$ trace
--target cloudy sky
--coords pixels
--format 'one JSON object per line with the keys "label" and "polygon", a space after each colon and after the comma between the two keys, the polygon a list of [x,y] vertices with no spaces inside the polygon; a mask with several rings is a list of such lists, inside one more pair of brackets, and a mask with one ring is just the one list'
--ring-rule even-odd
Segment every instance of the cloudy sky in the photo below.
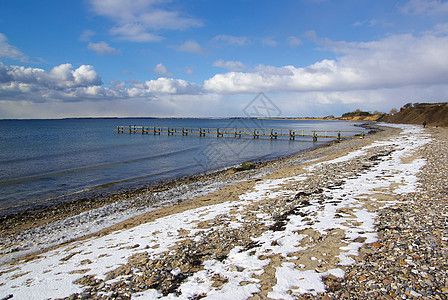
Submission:
{"label": "cloudy sky", "polygon": [[356,109],[388,112],[409,102],[433,102],[448,101],[448,1],[440,0],[194,0],[89,0],[71,1],[49,0],[0,0],[0,118],[43,118],[111,116],[164,116],[209,117],[244,116],[246,107],[261,92],[273,102],[282,116],[313,116],[338,115]]}

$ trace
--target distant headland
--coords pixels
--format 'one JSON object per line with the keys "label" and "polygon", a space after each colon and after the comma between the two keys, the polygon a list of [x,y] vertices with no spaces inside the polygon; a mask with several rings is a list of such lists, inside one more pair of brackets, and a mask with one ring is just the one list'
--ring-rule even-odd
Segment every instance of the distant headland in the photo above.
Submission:
{"label": "distant headland", "polygon": [[324,117],[308,117],[274,118],[277,119],[304,120],[323,120],[346,121],[368,121],[373,122],[375,121],[389,123],[412,124],[416,124],[421,125],[424,121],[429,126],[433,126],[448,127],[448,102],[443,102],[439,103],[406,103],[400,110],[392,109],[389,113],[385,113],[376,111],[374,112],[362,111],[358,109],[352,112],[343,113],[341,117],[336,117],[332,115]]}

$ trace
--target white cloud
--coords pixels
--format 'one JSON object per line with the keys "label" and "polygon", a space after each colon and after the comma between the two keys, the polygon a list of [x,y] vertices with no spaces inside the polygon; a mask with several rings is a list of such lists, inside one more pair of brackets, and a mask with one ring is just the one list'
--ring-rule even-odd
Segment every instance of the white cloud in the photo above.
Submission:
{"label": "white cloud", "polygon": [[[88,65],[81,65],[81,66],[74,70],[73,72],[73,76],[75,80],[76,85],[74,86],[95,86],[100,85],[102,84],[101,79],[97,73],[92,66]],[[71,68],[72,66],[71,64],[67,64],[65,65]]]}
{"label": "white cloud", "polygon": [[193,53],[200,54],[205,54],[206,52],[206,50],[201,47],[198,43],[193,40],[187,40],[187,41],[175,49],[177,49],[177,51]]}
{"label": "white cloud", "polygon": [[138,24],[125,24],[123,25],[118,25],[110,29],[109,34],[116,36],[120,40],[135,42],[157,42],[163,40],[163,37],[152,33],[147,32],[147,30],[144,25]]}
{"label": "white cloud", "polygon": [[[82,65],[75,70],[71,64],[63,64],[55,67],[49,71],[37,68],[28,68],[20,66],[6,66],[0,62],[0,102],[2,106],[9,101],[29,101],[42,103],[47,102],[82,102],[90,100],[96,101],[137,98],[151,99],[157,95],[163,94],[182,95],[198,95],[202,93],[202,86],[180,79],[174,79],[162,77],[156,80],[151,80],[141,84],[139,81],[125,82],[114,80],[110,82],[111,86],[107,87],[102,86],[102,80],[92,66],[86,65]],[[160,72],[170,72],[160,63],[156,68]]]}
{"label": "white cloud", "polygon": [[400,8],[401,12],[408,14],[420,14],[429,15],[440,14],[442,15],[448,13],[448,2],[439,0],[411,0]]}
{"label": "white cloud", "polygon": [[190,77],[194,76],[194,68],[190,66],[185,68],[185,73],[190,76],[192,76]]}
{"label": "white cloud", "polygon": [[298,38],[294,36],[289,36],[287,39],[287,41],[290,47],[297,47],[301,45],[302,45],[302,41]]}
{"label": "white cloud", "polygon": [[195,95],[201,92],[201,88],[199,85],[180,79],[175,79],[162,77],[155,80],[146,81],[145,86],[147,88],[147,92],[153,93],[172,94],[191,94]]}
{"label": "white cloud", "polygon": [[446,96],[448,92],[448,84],[443,85],[426,85],[428,86],[415,85],[392,88],[385,88],[361,90],[335,91],[319,91],[281,94],[279,97],[271,96],[270,98],[275,104],[281,108],[285,115],[292,116],[317,116],[334,115],[339,116],[348,111],[353,110],[358,108],[367,111],[376,111],[388,112],[393,108],[400,108],[405,104],[411,102],[438,102],[446,100]]}
{"label": "white cloud", "polygon": [[81,92],[92,87],[102,85],[101,79],[92,66],[86,65],[82,65],[75,70],[71,64],[63,64],[55,67],[48,72],[42,69],[36,68],[27,68],[20,66],[6,66],[0,62],[0,100],[13,99],[26,99],[36,101],[44,101],[47,99],[72,99]]}
{"label": "white cloud", "polygon": [[90,50],[94,51],[96,54],[101,56],[106,55],[117,55],[121,54],[121,51],[109,46],[106,42],[102,41],[97,43],[89,42],[87,48]]}
{"label": "white cloud", "polygon": [[244,46],[248,44],[249,43],[249,39],[246,37],[239,37],[228,35],[217,35],[219,36],[215,36],[212,40],[212,42],[218,43],[219,42],[223,42],[230,45],[240,46]]}
{"label": "white cloud", "polygon": [[260,70],[257,72],[249,72],[245,73],[241,72],[231,72],[224,74],[218,74],[209,79],[204,81],[204,88],[209,91],[224,94],[252,93],[256,93],[260,91],[269,92],[275,92],[284,90],[288,87],[288,83],[284,81],[291,81],[287,76],[275,75],[267,74],[266,74]]}
{"label": "white cloud", "polygon": [[274,40],[271,38],[263,38],[265,39],[261,39],[263,40],[261,41],[264,46],[274,47],[278,45],[278,42]]}
{"label": "white cloud", "polygon": [[192,17],[182,15],[180,11],[167,9],[166,7],[170,0],[90,0],[91,8],[94,13],[109,18],[117,24],[110,31],[112,35],[117,35],[119,39],[138,42],[147,42],[158,41],[162,38],[155,34],[154,31],[167,30],[183,30],[189,28],[202,26],[202,21]]}
{"label": "white cloud", "polygon": [[352,24],[352,26],[357,27],[365,26],[370,27],[380,26],[383,27],[389,27],[389,28],[394,26],[394,24],[388,21],[380,19],[369,19],[371,20],[358,21]]}
{"label": "white cloud", "polygon": [[84,30],[81,34],[79,40],[80,38],[80,42],[81,41],[87,42],[90,41],[91,37],[93,37],[96,33],[94,31],[90,30]]}
{"label": "white cloud", "polygon": [[394,35],[377,41],[356,43],[342,42],[334,42],[328,39],[315,39],[324,47],[343,55],[335,60],[323,60],[304,68],[289,66],[278,68],[270,66],[260,66],[249,72],[231,72],[224,74],[218,74],[204,82],[204,89],[220,93],[255,93],[259,91],[270,92],[295,91],[324,91],[368,89],[373,89],[383,87],[397,87],[420,84],[444,84],[448,75],[448,36],[437,36],[429,34],[418,36],[404,34],[402,35]]}
{"label": "white cloud", "polygon": [[[334,41],[319,37],[313,31],[307,34],[321,47],[338,55],[337,59],[325,59],[304,67],[259,65],[250,69],[239,61],[216,60],[212,65],[232,71],[214,75],[204,81],[202,85],[181,79],[167,78],[169,71],[163,64],[157,65],[154,71],[165,77],[143,82],[125,82],[115,81],[108,87],[102,86],[101,79],[92,66],[85,65],[75,68],[70,64],[62,64],[48,71],[42,69],[0,64],[0,104],[3,112],[8,101],[12,111],[20,106],[11,103],[15,101],[50,102],[78,102],[84,104],[84,100],[93,100],[97,102],[103,100],[114,101],[118,99],[129,101],[149,101],[156,98],[161,101],[159,115],[173,115],[174,109],[183,112],[183,116],[196,115],[193,109],[189,110],[180,104],[182,100],[194,102],[195,97],[202,99],[199,106],[204,112],[209,109],[218,115],[238,115],[242,103],[251,102],[252,96],[263,90],[286,113],[296,115],[316,115],[312,110],[322,112],[326,109],[324,115],[341,113],[354,108],[389,111],[393,107],[399,107],[408,102],[437,101],[444,101],[448,92],[448,51],[448,24],[439,24],[431,30],[418,34],[391,35],[378,40],[363,42]],[[218,102],[208,107],[206,99],[214,97]],[[117,104],[116,115],[121,114]],[[135,109],[135,116],[140,112]]]}
{"label": "white cloud", "polygon": [[427,34],[440,35],[448,34],[448,23],[444,23],[442,24],[438,24],[431,30],[427,32]]}
{"label": "white cloud", "polygon": [[26,61],[27,57],[18,49],[7,42],[7,38],[4,34],[0,33],[0,57],[5,57],[7,58],[16,59],[20,61]]}
{"label": "white cloud", "polygon": [[136,116],[146,117],[150,116],[169,117],[179,117],[192,116],[199,117],[222,116],[222,111],[228,111],[227,102],[221,100],[222,97],[215,95],[182,95],[163,94],[157,95],[157,99],[149,97],[138,97],[126,99],[126,103],[124,106],[121,98],[102,100],[75,102],[44,102],[40,103],[28,101],[1,101],[0,118],[53,118],[76,117],[123,117]]}
{"label": "white cloud", "polygon": [[[77,91],[83,99],[96,101],[81,101],[75,102],[76,96],[72,95],[71,100],[49,102],[12,101],[0,101],[0,118],[40,118],[102,116],[175,116],[179,117],[192,116],[202,117],[243,116],[244,107],[249,104],[255,95],[183,94],[164,93],[152,94],[148,91],[145,83],[140,88],[135,90],[136,94],[132,96],[128,89],[126,96],[102,87],[94,87]],[[392,108],[399,108],[409,102],[422,102],[422,98],[427,102],[437,102],[445,99],[448,92],[448,84],[432,86],[410,86],[397,88],[347,91],[323,91],[270,94],[266,94],[282,112],[282,116],[315,116],[338,115],[358,108],[362,110],[371,111],[377,110],[388,112]],[[127,105],[122,105],[125,97]]]}
{"label": "white cloud", "polygon": [[260,74],[264,77],[275,76],[290,76],[294,75],[292,71],[290,66],[280,67],[268,66],[262,65],[260,64],[253,69],[252,72]]}
{"label": "white cloud", "polygon": [[372,20],[358,21],[354,23],[353,22],[353,26],[357,27],[361,26],[365,26],[372,27],[378,24],[378,20],[374,19],[370,19]]}
{"label": "white cloud", "polygon": [[221,59],[219,59],[213,63],[213,67],[214,66],[227,69],[231,71],[242,71],[246,69],[246,67],[242,62],[238,61],[225,61]]}
{"label": "white cloud", "polygon": [[156,65],[156,66],[153,70],[156,74],[166,76],[172,76],[172,73],[161,63],[160,63]]}

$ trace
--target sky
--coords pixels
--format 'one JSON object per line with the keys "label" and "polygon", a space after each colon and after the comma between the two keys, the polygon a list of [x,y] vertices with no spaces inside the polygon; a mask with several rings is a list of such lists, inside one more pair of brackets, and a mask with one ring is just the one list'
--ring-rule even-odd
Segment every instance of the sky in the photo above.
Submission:
{"label": "sky", "polygon": [[[448,102],[448,1],[438,0],[191,0],[89,0],[71,1],[49,0],[0,0],[0,118],[127,117],[223,117],[246,116],[293,117],[339,115],[356,109],[386,112],[411,102]],[[263,106],[271,109],[256,109]]]}

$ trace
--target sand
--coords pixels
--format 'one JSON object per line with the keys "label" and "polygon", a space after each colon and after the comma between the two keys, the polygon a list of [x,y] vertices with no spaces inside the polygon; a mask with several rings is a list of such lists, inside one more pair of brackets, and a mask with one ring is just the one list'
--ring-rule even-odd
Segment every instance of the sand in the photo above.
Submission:
{"label": "sand", "polygon": [[[400,204],[397,199],[419,190],[419,175],[429,159],[417,151],[435,139],[446,139],[446,129],[425,129],[407,125],[391,128],[364,139],[345,141],[258,166],[257,169],[233,174],[222,172],[210,182],[205,178],[190,184],[190,188],[177,188],[179,193],[165,194],[172,196],[163,208],[152,207],[147,212],[127,206],[128,217],[112,219],[113,226],[96,226],[92,223],[85,223],[88,228],[97,228],[82,236],[78,227],[47,222],[45,234],[38,236],[39,226],[15,231],[12,238],[3,243],[5,249],[17,249],[3,255],[5,263],[0,266],[0,298],[12,295],[19,299],[26,297],[37,299],[70,297],[74,298],[173,298],[226,298],[249,299],[315,297],[331,297],[344,294],[344,277],[361,262],[359,253],[367,249],[374,251],[382,248],[375,222],[382,212]],[[66,240],[58,238],[61,232],[65,232]],[[135,201],[137,207],[141,207],[141,201]]]}

